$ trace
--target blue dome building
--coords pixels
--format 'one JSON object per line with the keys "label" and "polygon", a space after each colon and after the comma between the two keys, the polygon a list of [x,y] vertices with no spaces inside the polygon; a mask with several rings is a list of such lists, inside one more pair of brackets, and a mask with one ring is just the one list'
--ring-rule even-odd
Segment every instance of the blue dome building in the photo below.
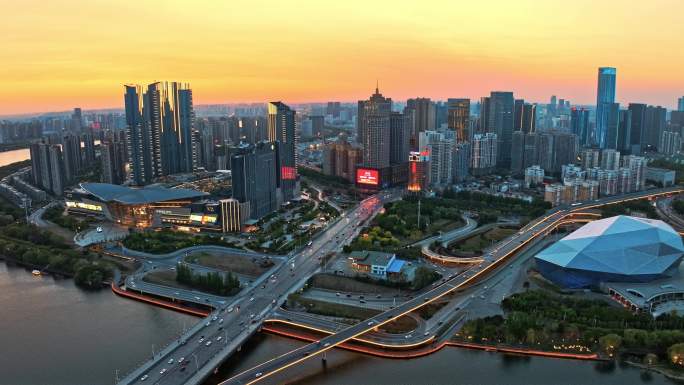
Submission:
{"label": "blue dome building", "polygon": [[681,236],[670,226],[663,221],[627,216],[616,216],[589,223],[542,251],[535,257],[537,268],[545,278],[564,288],[571,289],[598,287],[604,282],[649,282],[653,280],[670,277],[676,272],[684,253],[684,247]]}

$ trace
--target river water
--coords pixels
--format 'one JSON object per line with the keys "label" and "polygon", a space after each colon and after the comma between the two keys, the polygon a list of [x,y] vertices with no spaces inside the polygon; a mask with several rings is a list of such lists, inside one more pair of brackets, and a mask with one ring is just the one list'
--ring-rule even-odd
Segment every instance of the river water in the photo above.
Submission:
{"label": "river water", "polygon": [[[89,292],[77,288],[71,280],[56,280],[49,276],[35,277],[23,268],[9,267],[0,261],[0,385],[80,385],[113,384],[118,369],[121,377],[148,358],[152,352],[175,338],[185,328],[198,320],[192,317],[115,296],[108,290]],[[617,365],[607,366],[592,362],[511,356],[452,348],[446,348],[436,354],[412,360],[389,360],[338,350],[327,353],[327,365],[323,366],[320,359],[315,358],[263,382],[274,384],[392,384],[501,384],[522,385],[545,384],[590,384],[613,385],[638,384],[673,384],[662,376],[655,374],[646,376],[638,369]],[[240,352],[223,366],[216,377],[209,380],[210,384],[302,345],[302,342],[275,336],[262,334],[255,337]]]}
{"label": "river water", "polygon": [[5,166],[12,163],[30,159],[30,153],[29,149],[19,149],[10,151],[0,152],[0,167]]}

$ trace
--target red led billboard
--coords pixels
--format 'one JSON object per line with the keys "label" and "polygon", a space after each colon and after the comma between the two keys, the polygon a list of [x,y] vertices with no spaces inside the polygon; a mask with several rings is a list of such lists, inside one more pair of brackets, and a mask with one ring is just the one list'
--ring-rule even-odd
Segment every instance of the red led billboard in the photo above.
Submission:
{"label": "red led billboard", "polygon": [[358,168],[356,172],[356,182],[359,184],[371,185],[375,186],[379,185],[379,174],[378,170],[372,169]]}
{"label": "red led billboard", "polygon": [[283,180],[295,180],[296,178],[296,169],[293,167],[292,167],[285,166],[281,167],[281,176]]}

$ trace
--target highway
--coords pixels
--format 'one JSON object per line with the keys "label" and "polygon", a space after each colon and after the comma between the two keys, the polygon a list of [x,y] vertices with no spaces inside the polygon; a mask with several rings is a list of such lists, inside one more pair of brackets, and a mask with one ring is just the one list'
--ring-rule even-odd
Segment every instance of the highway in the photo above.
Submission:
{"label": "highway", "polygon": [[538,237],[543,237],[551,231],[563,220],[584,210],[625,201],[680,193],[684,190],[677,188],[670,188],[629,194],[617,197],[609,197],[591,202],[559,207],[548,212],[546,216],[531,222],[517,233],[499,243],[486,254],[482,262],[468,270],[468,272],[454,277],[417,298],[408,301],[394,308],[334,334],[279,356],[238,374],[222,382],[221,385],[234,384],[249,384],[254,383],[333,348],[338,345],[369,332],[377,327],[418,309],[428,303],[433,302],[454,291],[465,288],[494,271],[504,263],[521,248]]}
{"label": "highway", "polygon": [[[353,210],[347,213],[314,239],[311,245],[300,252],[290,256],[287,262],[277,267],[271,275],[265,275],[251,287],[244,290],[229,303],[223,305],[160,353],[124,378],[119,384],[149,383],[178,384],[200,384],[217,367],[234,352],[253,334],[260,328],[261,322],[284,302],[289,294],[303,285],[310,276],[320,269],[320,257],[330,252],[336,251],[349,242],[354,239],[367,220],[376,214],[385,202],[399,198],[399,191],[392,191],[373,196],[364,200]],[[180,250],[157,259],[172,258],[183,254],[184,250]],[[151,257],[128,251],[127,255],[136,254],[143,257]]]}

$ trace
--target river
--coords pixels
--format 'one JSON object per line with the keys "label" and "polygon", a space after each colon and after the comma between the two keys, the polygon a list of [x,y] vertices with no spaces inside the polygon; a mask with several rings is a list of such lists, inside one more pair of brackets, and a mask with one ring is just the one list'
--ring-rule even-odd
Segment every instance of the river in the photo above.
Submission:
{"label": "river", "polygon": [[[0,385],[28,385],[41,384],[60,385],[113,384],[117,369],[121,377],[148,358],[152,352],[172,340],[185,328],[198,320],[192,317],[115,296],[108,290],[89,292],[77,288],[71,280],[56,280],[49,276],[35,277],[23,268],[9,267],[0,261]],[[523,385],[546,384],[591,384],[614,385],[637,384],[674,384],[658,374],[645,375],[639,370],[631,367],[535,357],[515,357],[498,354],[452,348],[446,348],[430,356],[409,360],[389,360],[338,350],[327,353],[327,366],[323,367],[320,359],[314,358],[297,367],[262,382],[266,384],[286,383],[318,385],[339,384],[500,384]],[[213,384],[233,374],[302,345],[299,341],[263,334],[252,339],[241,352],[222,366],[217,376],[207,383]]]}
{"label": "river", "polygon": [[8,151],[0,152],[0,167],[5,166],[12,163],[26,160],[30,158],[30,152],[28,148],[24,148],[26,149],[21,149]]}

